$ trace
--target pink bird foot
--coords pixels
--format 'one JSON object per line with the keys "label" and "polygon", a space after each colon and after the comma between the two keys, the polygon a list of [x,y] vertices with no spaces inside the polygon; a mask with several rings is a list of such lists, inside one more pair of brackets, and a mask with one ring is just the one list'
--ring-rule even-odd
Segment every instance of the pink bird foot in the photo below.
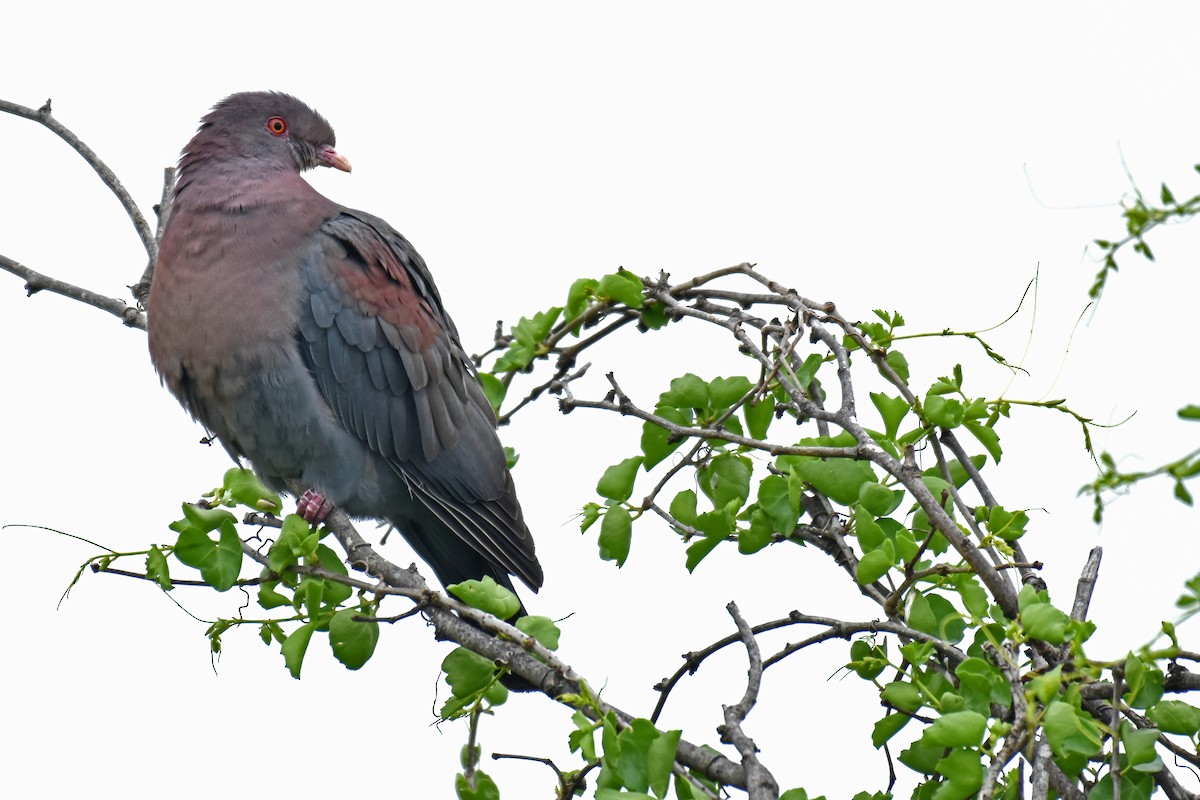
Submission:
{"label": "pink bird foot", "polygon": [[297,514],[311,524],[316,525],[321,524],[333,509],[334,505],[315,490],[309,488],[297,501]]}

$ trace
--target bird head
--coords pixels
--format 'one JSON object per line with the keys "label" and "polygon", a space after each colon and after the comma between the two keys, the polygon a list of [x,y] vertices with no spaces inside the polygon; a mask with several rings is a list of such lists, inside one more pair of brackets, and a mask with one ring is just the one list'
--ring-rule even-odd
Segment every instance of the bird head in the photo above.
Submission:
{"label": "bird head", "polygon": [[223,158],[253,160],[259,166],[282,168],[300,172],[314,167],[325,166],[348,172],[352,171],[349,161],[335,150],[335,136],[332,126],[317,112],[293,96],[277,92],[244,92],[231,95],[218,103],[202,120],[197,133],[185,149],[181,165],[185,171],[189,160],[201,160],[218,150]]}

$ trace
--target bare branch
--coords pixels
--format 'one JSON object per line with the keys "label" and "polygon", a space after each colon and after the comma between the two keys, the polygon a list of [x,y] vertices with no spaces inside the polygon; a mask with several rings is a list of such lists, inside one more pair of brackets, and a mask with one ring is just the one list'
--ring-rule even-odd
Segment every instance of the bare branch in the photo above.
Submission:
{"label": "bare branch", "polygon": [[105,296],[60,280],[45,275],[0,254],[0,268],[25,279],[25,290],[29,296],[41,291],[48,291],[83,303],[105,311],[119,318],[127,326],[145,330],[146,326],[145,315],[135,307],[131,306],[119,299]]}
{"label": "bare branch", "polygon": [[747,687],[740,701],[732,706],[722,705],[725,723],[717,729],[722,742],[733,745],[741,755],[746,778],[746,788],[750,800],[776,800],[779,795],[778,785],[771,773],[757,759],[757,746],[743,731],[742,724],[756,703],[762,677],[763,665],[755,636],[739,611],[736,603],[730,602],[726,607],[738,628],[740,638],[746,648],[749,660]]}

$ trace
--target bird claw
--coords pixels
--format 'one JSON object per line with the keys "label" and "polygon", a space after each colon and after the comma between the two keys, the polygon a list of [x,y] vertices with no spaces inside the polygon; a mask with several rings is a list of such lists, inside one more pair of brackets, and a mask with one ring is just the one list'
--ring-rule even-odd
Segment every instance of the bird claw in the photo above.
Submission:
{"label": "bird claw", "polygon": [[318,525],[322,523],[333,509],[333,504],[317,491],[309,488],[297,501],[297,514],[306,521],[314,525]]}

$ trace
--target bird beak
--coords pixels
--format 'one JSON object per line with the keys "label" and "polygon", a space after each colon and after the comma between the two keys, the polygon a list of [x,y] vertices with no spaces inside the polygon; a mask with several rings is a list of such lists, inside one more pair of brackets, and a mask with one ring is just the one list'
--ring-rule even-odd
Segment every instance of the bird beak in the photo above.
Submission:
{"label": "bird beak", "polygon": [[351,165],[348,159],[335,151],[332,147],[327,145],[319,148],[317,154],[318,161],[321,165],[334,168],[349,173],[352,171]]}

